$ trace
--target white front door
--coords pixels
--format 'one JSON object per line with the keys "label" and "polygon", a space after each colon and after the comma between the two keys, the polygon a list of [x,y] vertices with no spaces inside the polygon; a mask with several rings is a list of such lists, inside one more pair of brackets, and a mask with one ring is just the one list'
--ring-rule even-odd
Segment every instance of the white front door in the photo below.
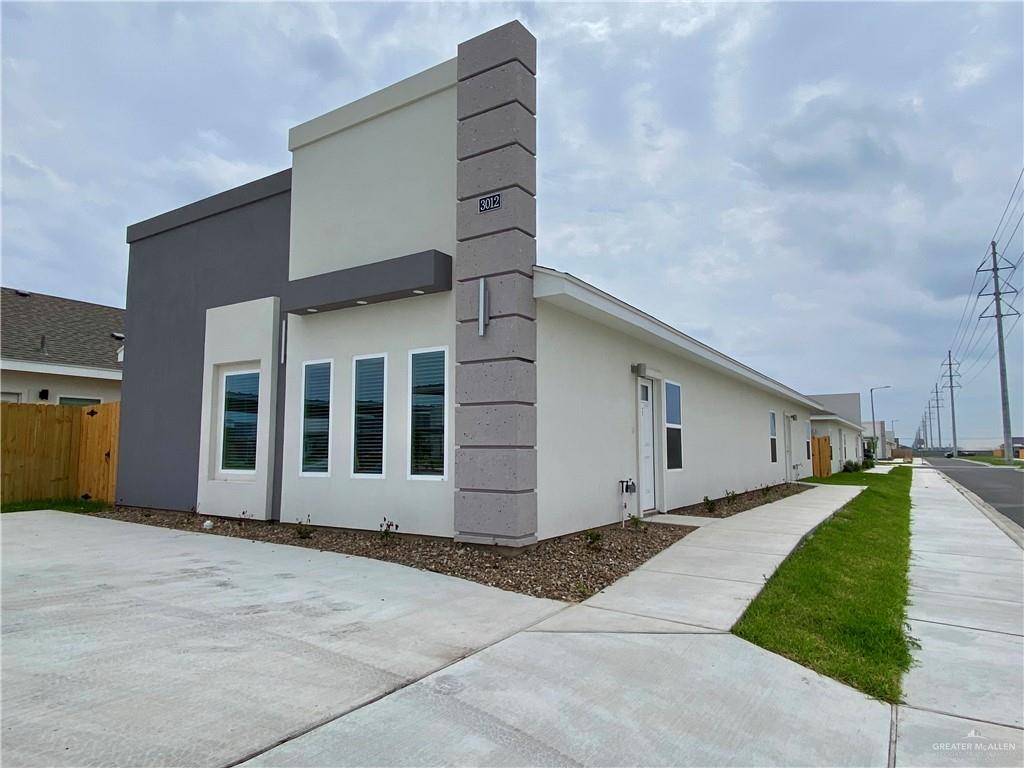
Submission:
{"label": "white front door", "polygon": [[640,474],[638,491],[641,511],[655,510],[655,471],[654,420],[653,397],[654,389],[652,380],[647,379],[639,379],[638,394],[639,434]]}

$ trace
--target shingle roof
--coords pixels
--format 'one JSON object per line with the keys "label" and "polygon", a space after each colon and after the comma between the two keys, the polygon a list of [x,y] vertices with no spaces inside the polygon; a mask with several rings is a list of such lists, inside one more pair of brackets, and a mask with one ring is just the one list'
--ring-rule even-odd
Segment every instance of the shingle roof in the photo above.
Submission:
{"label": "shingle roof", "polygon": [[64,365],[72,365],[121,370],[121,365],[117,360],[117,350],[125,341],[111,337],[113,333],[124,334],[124,309],[36,293],[20,292],[12,288],[2,287],[0,291],[0,356],[4,360],[17,360]]}

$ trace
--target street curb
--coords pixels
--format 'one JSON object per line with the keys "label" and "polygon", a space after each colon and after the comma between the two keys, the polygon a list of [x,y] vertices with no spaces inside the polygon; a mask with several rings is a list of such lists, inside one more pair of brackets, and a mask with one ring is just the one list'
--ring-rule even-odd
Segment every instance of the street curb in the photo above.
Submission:
{"label": "street curb", "polygon": [[1024,550],[1024,529],[1001,514],[977,495],[960,484],[941,471],[939,467],[930,467],[936,471],[952,486],[1004,533],[1020,548]]}

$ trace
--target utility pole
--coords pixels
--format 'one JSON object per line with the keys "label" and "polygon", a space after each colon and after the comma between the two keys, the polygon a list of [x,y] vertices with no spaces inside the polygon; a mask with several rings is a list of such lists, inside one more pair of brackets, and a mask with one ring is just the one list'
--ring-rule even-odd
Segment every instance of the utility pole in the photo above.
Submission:
{"label": "utility pole", "polygon": [[[978,268],[978,271],[991,271],[992,275],[994,307],[994,315],[981,314],[981,318],[994,317],[996,322],[1002,413],[1004,461],[1009,464],[1013,463],[1011,430],[1005,354],[1005,344],[1003,332],[1003,322],[1004,312],[1002,304],[1004,294],[1016,290],[1008,291],[1001,288],[999,274],[1000,268],[996,241],[991,241],[991,268],[987,269]],[[1020,315],[1011,305],[1010,310],[1006,315]]]}
{"label": "utility pole", "polygon": [[942,407],[939,392],[938,382],[936,382],[934,391],[935,395],[936,423],[937,427],[938,445],[939,449],[943,448],[941,432],[941,416],[940,412]]}
{"label": "utility pole", "polygon": [[952,448],[952,453],[954,458],[958,456],[958,445],[955,410],[954,385],[954,365],[950,349],[947,356],[947,369],[951,416],[952,436],[953,441]]}
{"label": "utility pole", "polygon": [[927,440],[929,448],[934,448],[932,417],[932,401],[930,396],[927,403],[927,425],[928,429]]}

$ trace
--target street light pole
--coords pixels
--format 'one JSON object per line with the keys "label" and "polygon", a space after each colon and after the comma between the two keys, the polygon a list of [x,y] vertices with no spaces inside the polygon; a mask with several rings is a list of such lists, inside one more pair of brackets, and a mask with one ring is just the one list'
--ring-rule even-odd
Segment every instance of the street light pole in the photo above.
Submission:
{"label": "street light pole", "polygon": [[875,413],[873,395],[874,391],[884,389],[891,388],[891,385],[885,385],[868,389],[871,404],[872,426],[873,448],[875,454],[875,458],[882,458],[879,456],[877,430],[877,423],[875,417]]}

